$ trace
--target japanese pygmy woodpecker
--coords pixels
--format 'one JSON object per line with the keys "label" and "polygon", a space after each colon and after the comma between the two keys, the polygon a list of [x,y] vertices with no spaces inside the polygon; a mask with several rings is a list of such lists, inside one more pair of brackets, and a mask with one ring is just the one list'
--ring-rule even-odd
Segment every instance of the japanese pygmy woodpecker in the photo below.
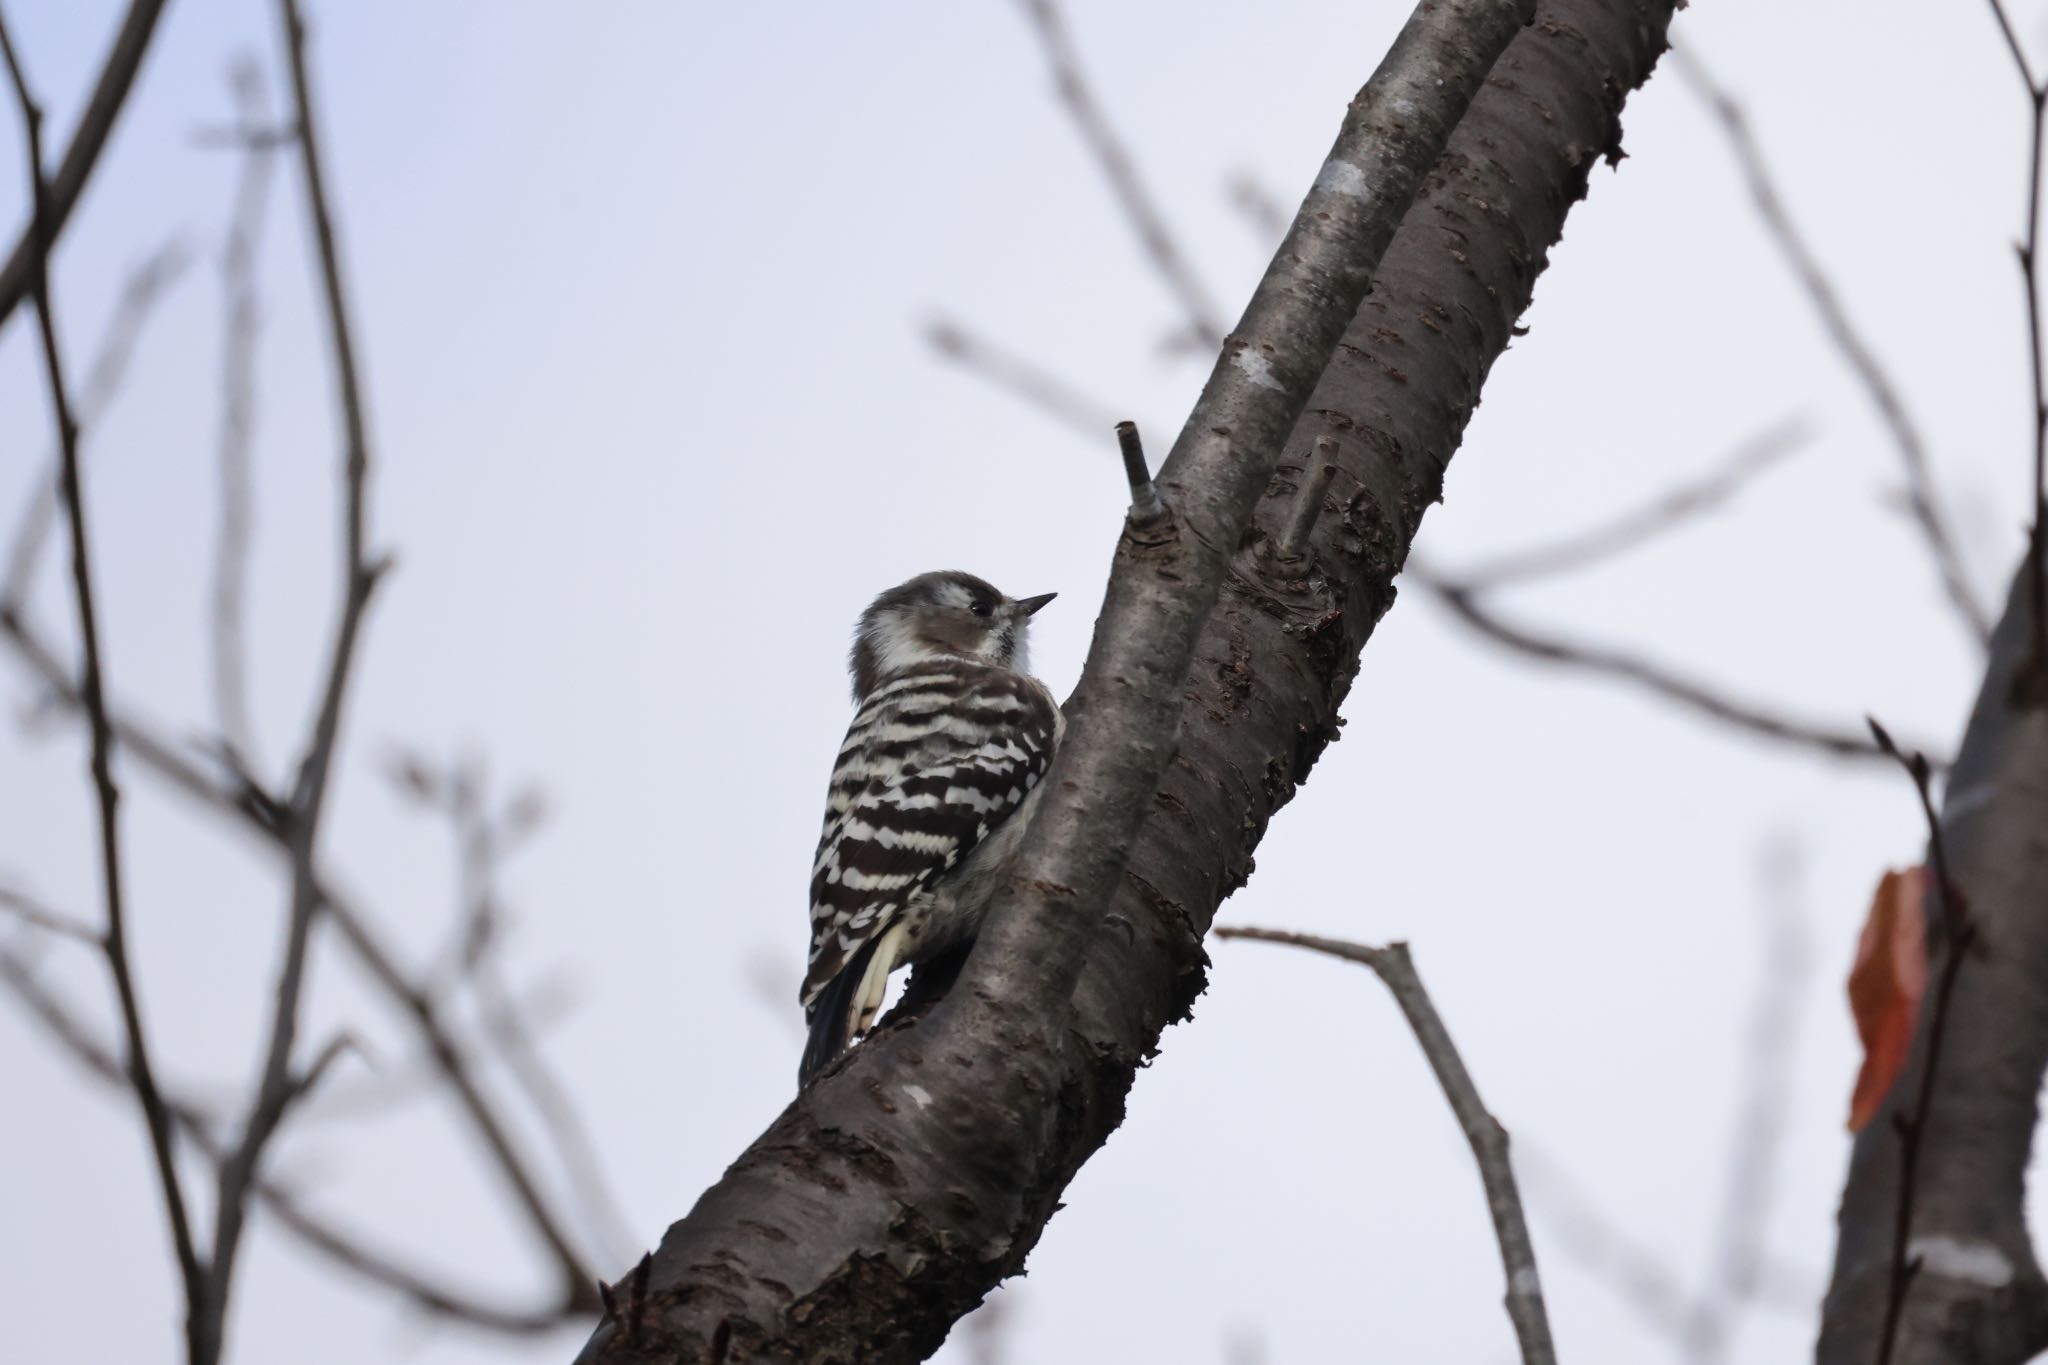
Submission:
{"label": "japanese pygmy woodpecker", "polygon": [[810,889],[811,945],[801,998],[808,1019],[808,1040],[800,1065],[800,1086],[873,1024],[892,970],[970,943],[989,898],[989,871],[1004,859],[1021,834],[1062,731],[1063,719],[1047,688],[1025,671],[1028,621],[1054,594],[1012,600],[981,579],[959,571],[919,575],[876,598],[859,619],[850,661],[856,712],[835,763]]}

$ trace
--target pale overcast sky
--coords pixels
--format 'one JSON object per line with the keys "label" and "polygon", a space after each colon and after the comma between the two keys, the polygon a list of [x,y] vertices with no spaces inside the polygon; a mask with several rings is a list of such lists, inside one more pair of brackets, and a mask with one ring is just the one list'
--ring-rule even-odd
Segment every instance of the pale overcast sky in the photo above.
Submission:
{"label": "pale overcast sky", "polygon": [[[1036,635],[1038,669],[1061,696],[1075,679],[1123,508],[1110,433],[1089,442],[933,359],[919,327],[942,311],[1043,362],[1168,444],[1206,369],[1160,346],[1177,318],[1055,102],[1014,5],[405,4],[311,0],[317,79],[374,423],[374,537],[400,564],[371,616],[327,847],[338,874],[422,960],[453,915],[447,838],[394,798],[380,771],[394,747],[485,755],[501,787],[544,786],[554,818],[505,875],[519,978],[571,982],[577,1007],[547,1034],[632,1226],[609,1270],[654,1242],[790,1095],[806,880],[825,775],[845,722],[844,642],[866,598],[918,570],[960,566],[1017,593],[1060,591]],[[1561,1351],[1581,1365],[1673,1359],[1671,1346],[1572,1257],[1561,1176],[1690,1283],[1708,1276],[1764,936],[1758,866],[1774,842],[1799,847],[1814,976],[1785,1038],[1792,1098],[1767,1241],[1786,1293],[1818,1289],[1830,1254],[1856,1048],[1839,986],[1878,873],[1918,857],[1919,815],[1901,779],[1736,737],[1634,694],[1502,658],[1410,592],[1369,645],[1344,734],[1259,850],[1257,875],[1221,919],[1410,942],[1487,1098],[1531,1158],[1529,1206]],[[1756,223],[1719,132],[1670,71],[1629,102],[1623,166],[1597,170],[1426,525],[1424,545],[1446,567],[1562,532],[1709,467],[1760,427],[1803,416],[1818,438],[1728,510],[1619,564],[1517,592],[1505,611],[1672,661],[1745,695],[1847,725],[1867,711],[1946,746],[1959,734],[1979,669],[1893,496],[1897,457]],[[1126,1124],[1080,1175],[1009,1300],[1011,1362],[1213,1361],[1256,1339],[1272,1361],[1511,1361],[1499,1266],[1470,1157],[1397,1014],[1367,973],[1271,948],[1216,944],[1210,990],[1135,1087]],[[2028,461],[2022,315],[2009,244],[2021,222],[2025,106],[1985,6],[1724,0],[1687,11],[1677,31],[1747,103],[1791,203],[1928,434],[1981,593],[1996,601],[2022,543]],[[86,446],[112,689],[182,736],[209,724],[204,618],[212,537],[220,300],[212,267],[235,165],[193,134],[225,119],[227,60],[249,47],[277,72],[273,6],[253,0],[177,0],[58,262],[63,333],[81,367],[132,263],[177,232],[203,253],[149,327],[125,392]],[[1085,61],[1217,299],[1234,318],[1265,256],[1223,187],[1247,171],[1293,202],[1408,6],[1287,0],[1250,7],[1104,0],[1073,15]],[[0,1270],[9,1360],[171,1361],[179,1342],[168,1246],[132,1106],[82,1080],[17,1008],[0,1003]],[[253,642],[260,751],[282,766],[306,713],[331,609],[337,440],[294,171],[279,175],[265,250]],[[221,1095],[252,1075],[283,900],[268,863],[129,769],[129,873],[144,989],[170,1076]],[[432,1105],[296,1124],[277,1159],[323,1209],[467,1283],[545,1285],[464,1135]],[[235,1362],[564,1362],[583,1332],[512,1343],[423,1322],[259,1225],[236,1289]],[[36,692],[10,658],[0,668],[0,875],[86,917],[99,906],[81,736],[36,722]],[[62,142],[123,5],[15,0],[8,14]],[[26,312],[0,336],[0,526],[43,476],[48,431]],[[348,1024],[402,1071],[403,1041],[336,952],[316,975],[311,1038]],[[1795,1360],[1811,1349],[1814,1314],[1752,1314],[1728,1359]],[[56,943],[48,977],[110,1020],[102,975]],[[0,113],[0,223],[25,217],[12,115]],[[62,562],[50,560],[35,606],[69,640]],[[2042,9],[2025,3],[2021,32],[2048,55]]]}

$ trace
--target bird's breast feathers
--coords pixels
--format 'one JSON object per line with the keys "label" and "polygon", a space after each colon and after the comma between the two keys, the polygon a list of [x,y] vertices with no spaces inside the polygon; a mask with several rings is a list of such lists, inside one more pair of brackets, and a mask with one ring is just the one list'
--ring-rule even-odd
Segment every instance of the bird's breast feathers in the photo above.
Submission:
{"label": "bird's breast feathers", "polygon": [[837,758],[811,883],[812,947],[802,997],[808,1007],[864,942],[882,932],[1018,808],[1046,771],[1062,727],[1059,710],[1042,684],[1019,671],[950,658],[885,676],[861,702]]}

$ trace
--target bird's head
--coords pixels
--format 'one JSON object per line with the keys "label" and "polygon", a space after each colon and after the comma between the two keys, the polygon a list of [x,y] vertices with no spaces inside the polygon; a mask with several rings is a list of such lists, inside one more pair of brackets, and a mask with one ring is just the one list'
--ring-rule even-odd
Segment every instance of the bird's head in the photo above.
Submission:
{"label": "bird's head", "polygon": [[1026,671],[1026,630],[1030,616],[1054,599],[1054,593],[1019,599],[1008,597],[982,579],[961,571],[926,572],[880,595],[859,618],[850,662],[855,700],[865,697],[882,678],[908,667],[944,658],[961,658]]}

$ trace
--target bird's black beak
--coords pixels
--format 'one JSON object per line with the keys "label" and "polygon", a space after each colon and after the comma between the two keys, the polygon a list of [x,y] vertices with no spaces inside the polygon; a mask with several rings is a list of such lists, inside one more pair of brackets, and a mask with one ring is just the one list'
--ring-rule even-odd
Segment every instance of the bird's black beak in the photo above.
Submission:
{"label": "bird's black beak", "polygon": [[1015,600],[1014,607],[1019,615],[1029,617],[1054,600],[1056,593],[1048,593],[1042,595]]}

